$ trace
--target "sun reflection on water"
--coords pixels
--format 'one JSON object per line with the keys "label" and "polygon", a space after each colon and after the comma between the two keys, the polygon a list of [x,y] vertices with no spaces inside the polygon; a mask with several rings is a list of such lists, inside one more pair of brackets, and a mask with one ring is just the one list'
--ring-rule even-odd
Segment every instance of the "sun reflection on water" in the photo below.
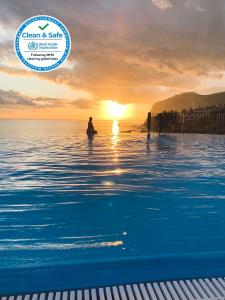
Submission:
{"label": "sun reflection on water", "polygon": [[113,136],[118,136],[120,130],[119,126],[119,122],[116,120],[113,121],[112,132]]}
{"label": "sun reflection on water", "polygon": [[120,133],[119,122],[116,120],[114,120],[112,126],[112,149],[114,154],[114,158],[113,159],[114,163],[118,163],[118,151],[117,147],[119,139],[119,131]]}

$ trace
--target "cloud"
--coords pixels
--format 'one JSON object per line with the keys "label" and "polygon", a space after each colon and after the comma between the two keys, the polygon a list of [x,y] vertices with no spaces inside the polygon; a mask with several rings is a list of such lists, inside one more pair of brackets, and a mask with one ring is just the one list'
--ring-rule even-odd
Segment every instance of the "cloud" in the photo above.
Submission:
{"label": "cloud", "polygon": [[158,8],[162,10],[165,10],[173,7],[172,3],[168,0],[152,0],[152,3]]}
{"label": "cloud", "polygon": [[93,109],[98,107],[99,103],[99,102],[94,100],[82,98],[76,100],[71,102],[72,105],[77,107],[81,109]]}
{"label": "cloud", "polygon": [[205,9],[197,5],[196,8],[196,10],[200,12],[204,12],[205,10]]}
{"label": "cloud", "polygon": [[1,90],[0,91],[0,107],[23,107],[44,108],[48,108],[61,106],[66,105],[66,102],[61,99],[45,98],[40,97],[34,98],[20,94],[19,92],[12,90],[7,91]]}
{"label": "cloud", "polygon": [[0,108],[21,108],[26,107],[40,109],[46,108],[69,107],[74,107],[74,106],[80,109],[94,109],[98,107],[99,105],[99,101],[95,99],[90,99],[82,98],[74,100],[68,100],[53,98],[38,97],[34,98],[24,95],[14,90],[4,91],[6,90],[0,90]]}
{"label": "cloud", "polygon": [[[15,65],[16,58],[13,52],[12,41],[6,41],[5,36],[0,46],[2,59],[0,70],[9,74],[36,76],[62,84],[66,84],[74,89],[82,89],[93,95],[93,103],[86,99],[80,99],[72,105],[87,107],[102,99],[114,99],[124,103],[149,103],[167,96],[166,91],[170,94],[191,90],[203,89],[203,82],[208,78],[220,79],[220,73],[224,70],[225,26],[225,0],[217,0],[216,4],[211,0],[154,0],[150,1],[142,0],[138,1],[134,0],[86,0],[66,1],[54,0],[54,6],[42,0],[36,1],[17,0],[0,2],[0,23],[16,30],[20,23],[30,16],[43,13],[55,16],[62,20],[68,27],[72,38],[72,50],[69,60],[73,63],[71,68],[60,68],[53,72],[42,74],[27,71]],[[152,2],[158,9],[154,9]],[[162,92],[161,86],[165,87]],[[166,9],[166,13],[161,12]]]}

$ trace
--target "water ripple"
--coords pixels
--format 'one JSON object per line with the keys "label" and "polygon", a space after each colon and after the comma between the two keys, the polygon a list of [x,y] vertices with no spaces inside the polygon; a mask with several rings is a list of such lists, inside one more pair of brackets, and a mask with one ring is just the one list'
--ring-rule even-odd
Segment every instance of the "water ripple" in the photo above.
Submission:
{"label": "water ripple", "polygon": [[112,124],[108,122],[95,122],[99,135],[89,141],[85,133],[86,124],[82,122],[63,121],[59,122],[37,121],[0,121],[1,148],[0,153],[0,230],[1,234],[0,245],[1,267],[42,265],[47,262],[53,264],[82,261],[172,254],[184,252],[189,253],[205,251],[225,251],[225,232],[224,228],[225,212],[224,190],[225,180],[225,140],[223,136],[200,135],[153,135],[149,141],[146,134],[133,127],[129,124],[121,123],[121,134],[112,135]]}

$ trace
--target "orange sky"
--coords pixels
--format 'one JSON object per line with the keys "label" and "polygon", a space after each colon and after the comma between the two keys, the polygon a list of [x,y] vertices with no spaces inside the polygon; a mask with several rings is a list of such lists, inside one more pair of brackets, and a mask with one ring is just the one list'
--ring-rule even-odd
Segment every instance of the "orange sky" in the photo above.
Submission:
{"label": "orange sky", "polygon": [[[224,90],[225,82],[224,62],[225,5],[224,1],[218,1],[217,5],[211,0],[139,0],[86,0],[64,1],[54,0],[54,7],[50,1],[19,0],[14,2],[8,1],[0,2],[0,118],[51,119],[86,119],[91,115],[98,119],[109,119],[116,118],[116,113],[111,113],[110,109],[115,111],[115,103],[119,104],[116,108],[120,119],[127,118],[143,122],[153,103],[179,93],[193,91],[205,94]],[[13,39],[18,26],[26,19],[39,13],[52,15],[63,21],[70,31],[72,42],[72,50],[68,61],[60,68],[52,72],[42,74],[27,70],[16,58],[13,47]]]}

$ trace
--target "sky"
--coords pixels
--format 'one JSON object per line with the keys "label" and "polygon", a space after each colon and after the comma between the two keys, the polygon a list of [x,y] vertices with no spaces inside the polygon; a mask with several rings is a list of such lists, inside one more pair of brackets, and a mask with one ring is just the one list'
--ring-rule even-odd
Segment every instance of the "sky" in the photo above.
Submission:
{"label": "sky", "polygon": [[[63,0],[28,0],[0,0],[0,118],[31,119],[77,119],[85,120],[91,115],[97,119],[107,119],[113,117],[108,110],[114,107],[110,103],[119,103],[119,110],[127,113],[121,113],[121,118],[127,118],[140,121],[145,119],[147,113],[155,102],[180,93],[194,91],[199,93],[206,94],[225,90],[225,0],[219,0]],[[69,30],[72,42],[72,48],[68,61],[58,69],[47,73],[39,73],[30,71],[19,62],[14,52],[14,37],[19,25],[28,18],[39,14],[54,16],[63,22]]]}

